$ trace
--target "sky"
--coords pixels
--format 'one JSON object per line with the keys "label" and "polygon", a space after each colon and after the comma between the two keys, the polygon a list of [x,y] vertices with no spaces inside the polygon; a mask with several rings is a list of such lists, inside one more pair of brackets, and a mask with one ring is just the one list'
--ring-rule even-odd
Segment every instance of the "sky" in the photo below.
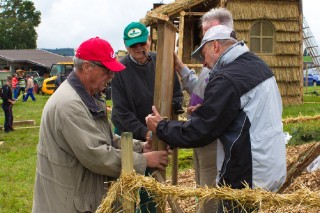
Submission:
{"label": "sky", "polygon": [[[38,34],[37,45],[38,48],[76,48],[84,41],[90,38],[98,36],[108,41],[116,51],[121,49],[126,50],[123,41],[123,29],[129,24],[134,21],[138,21],[145,16],[148,11],[152,8],[154,3],[170,3],[175,0],[32,0],[37,10],[41,11],[41,23],[36,29]],[[320,14],[319,10],[320,4],[320,0],[303,0],[303,12],[306,19],[319,46],[320,44],[320,28],[319,24]]]}

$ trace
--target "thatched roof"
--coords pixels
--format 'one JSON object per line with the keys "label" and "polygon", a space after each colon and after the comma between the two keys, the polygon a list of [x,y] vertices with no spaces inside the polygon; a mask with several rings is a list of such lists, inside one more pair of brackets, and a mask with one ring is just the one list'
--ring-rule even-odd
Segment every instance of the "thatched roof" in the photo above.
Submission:
{"label": "thatched roof", "polygon": [[[156,8],[149,12],[149,13],[166,15],[168,17],[173,16],[171,15],[179,14],[181,11],[186,10],[190,10],[190,8],[191,8],[202,3],[208,2],[208,0],[180,0],[167,4],[161,6]],[[156,19],[151,17],[155,15],[153,15],[149,16],[148,13],[144,18],[139,21],[148,26],[152,24],[155,20]],[[163,19],[163,15],[162,17],[158,17],[161,19]]]}

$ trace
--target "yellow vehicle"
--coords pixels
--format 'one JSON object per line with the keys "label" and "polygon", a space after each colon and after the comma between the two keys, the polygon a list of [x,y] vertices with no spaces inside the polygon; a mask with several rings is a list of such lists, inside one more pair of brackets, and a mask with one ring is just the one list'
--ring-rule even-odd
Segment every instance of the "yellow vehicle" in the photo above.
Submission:
{"label": "yellow vehicle", "polygon": [[[68,75],[72,72],[74,64],[72,63],[74,62],[60,62],[56,64],[53,64],[51,67],[50,76],[52,77],[44,79],[42,88],[42,92],[46,94],[53,94],[54,92],[63,80],[65,80]],[[59,77],[59,81],[57,81],[57,77]],[[59,82],[59,84],[56,83]]]}

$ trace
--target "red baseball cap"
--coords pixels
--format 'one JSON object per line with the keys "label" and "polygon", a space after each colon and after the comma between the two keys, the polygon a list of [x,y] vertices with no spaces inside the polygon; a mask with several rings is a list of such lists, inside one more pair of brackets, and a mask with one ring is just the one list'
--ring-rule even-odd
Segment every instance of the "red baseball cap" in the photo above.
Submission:
{"label": "red baseball cap", "polygon": [[97,61],[104,65],[105,67],[114,72],[118,72],[123,70],[126,68],[124,65],[117,61],[116,56],[113,49],[109,43],[109,42],[98,37],[96,37],[85,41],[80,45],[76,52],[76,57],[83,60],[96,61]]}

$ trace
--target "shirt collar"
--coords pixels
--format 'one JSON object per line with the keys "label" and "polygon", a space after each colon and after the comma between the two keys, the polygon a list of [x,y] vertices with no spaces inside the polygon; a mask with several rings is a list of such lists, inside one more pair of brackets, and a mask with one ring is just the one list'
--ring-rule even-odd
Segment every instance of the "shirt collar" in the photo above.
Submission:
{"label": "shirt collar", "polygon": [[72,71],[67,78],[67,80],[69,83],[75,90],[91,113],[94,117],[98,117],[105,116],[105,112],[97,105],[96,100],[98,101],[102,101],[100,100],[95,95],[94,97],[89,95],[84,86],[74,71]]}

